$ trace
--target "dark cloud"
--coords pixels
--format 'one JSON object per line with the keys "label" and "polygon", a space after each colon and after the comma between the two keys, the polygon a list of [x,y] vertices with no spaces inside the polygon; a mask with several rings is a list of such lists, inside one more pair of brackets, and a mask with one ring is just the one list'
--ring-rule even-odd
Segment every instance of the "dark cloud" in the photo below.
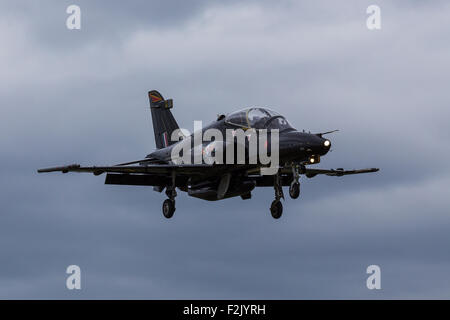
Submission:
{"label": "dark cloud", "polygon": [[[2,205],[0,229],[0,298],[447,298],[449,293],[449,256],[446,250],[449,228],[447,186],[449,181],[448,114],[447,76],[450,71],[448,37],[448,3],[426,4],[415,2],[382,2],[382,31],[370,32],[365,27],[365,9],[370,2],[351,1],[344,4],[245,1],[134,2],[128,5],[98,1],[79,1],[83,19],[80,32],[65,29],[65,8],[73,2],[4,2],[1,6],[0,39],[0,78],[1,164],[0,197]],[[145,92],[154,88],[175,100],[174,113],[182,126],[192,129],[193,120],[211,121],[218,113],[229,112],[247,105],[268,105],[287,116],[295,127],[313,131],[342,129],[331,137],[334,151],[322,159],[321,167],[382,167],[380,173],[361,176],[304,178],[300,200],[286,200],[284,218],[274,222],[267,209],[274,192],[269,188],[256,191],[252,200],[231,199],[212,203],[179,195],[175,219],[166,222],[159,211],[164,196],[144,187],[103,186],[103,178],[90,175],[36,174],[36,168],[75,162],[86,164],[107,164],[140,158],[155,148]],[[79,293],[65,289],[65,268],[71,264],[81,265],[84,287]],[[365,287],[366,269],[371,263],[382,266],[382,291],[372,292]]]}

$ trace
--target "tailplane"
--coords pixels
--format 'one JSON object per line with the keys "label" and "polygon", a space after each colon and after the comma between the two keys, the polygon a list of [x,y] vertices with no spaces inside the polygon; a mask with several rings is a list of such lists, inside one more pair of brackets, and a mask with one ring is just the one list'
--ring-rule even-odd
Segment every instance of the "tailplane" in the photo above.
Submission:
{"label": "tailplane", "polygon": [[179,129],[179,127],[177,123],[170,110],[173,106],[173,100],[169,99],[165,100],[159,92],[155,90],[153,90],[148,93],[150,104],[150,108],[152,116],[153,127],[154,131],[156,146],[159,149],[167,147],[176,142],[177,141],[171,141],[171,136],[174,130]]}

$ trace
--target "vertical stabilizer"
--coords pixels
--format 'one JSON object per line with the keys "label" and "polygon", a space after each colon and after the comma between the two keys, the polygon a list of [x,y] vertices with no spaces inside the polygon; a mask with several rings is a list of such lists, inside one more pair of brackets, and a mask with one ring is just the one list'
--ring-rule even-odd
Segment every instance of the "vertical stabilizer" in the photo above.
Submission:
{"label": "vertical stabilizer", "polygon": [[176,142],[176,141],[171,142],[171,136],[174,130],[179,129],[178,125],[170,110],[173,106],[173,100],[171,99],[165,100],[159,92],[155,90],[153,90],[148,93],[150,103],[150,107],[152,118],[154,133],[155,137],[156,147],[159,149],[167,147]]}

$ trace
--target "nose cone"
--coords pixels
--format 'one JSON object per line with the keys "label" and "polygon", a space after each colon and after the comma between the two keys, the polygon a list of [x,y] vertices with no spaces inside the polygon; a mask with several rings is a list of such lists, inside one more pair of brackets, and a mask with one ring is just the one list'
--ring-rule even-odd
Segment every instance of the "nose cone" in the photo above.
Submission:
{"label": "nose cone", "polygon": [[324,155],[329,151],[331,146],[331,142],[330,140],[321,138],[321,142],[319,147],[320,151],[320,155]]}
{"label": "nose cone", "polygon": [[330,150],[331,146],[331,141],[328,139],[326,139],[314,134],[315,135],[311,134],[309,139],[311,147],[313,153],[320,156],[324,155]]}
{"label": "nose cone", "polygon": [[306,132],[291,131],[280,135],[280,154],[286,158],[294,157],[297,159],[303,159],[307,158],[312,155],[323,156],[330,150],[331,146],[331,141],[315,134],[305,133]]}

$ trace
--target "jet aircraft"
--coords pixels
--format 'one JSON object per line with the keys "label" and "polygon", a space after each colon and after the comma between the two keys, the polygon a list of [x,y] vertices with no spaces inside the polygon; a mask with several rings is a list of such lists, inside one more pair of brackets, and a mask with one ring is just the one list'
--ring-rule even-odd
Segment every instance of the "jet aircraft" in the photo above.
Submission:
{"label": "jet aircraft", "polygon": [[[128,185],[153,186],[154,190],[160,192],[164,191],[168,198],[163,202],[162,209],[164,217],[171,218],[175,211],[176,189],[186,192],[190,196],[211,201],[240,196],[244,200],[251,199],[252,191],[257,187],[273,187],[275,195],[269,211],[275,220],[281,217],[283,210],[281,199],[284,199],[283,186],[289,186],[289,196],[294,199],[298,198],[300,193],[300,176],[304,175],[309,178],[322,174],[330,176],[338,176],[374,172],[380,169],[374,168],[352,170],[336,169],[321,169],[309,166],[319,163],[321,158],[330,151],[331,141],[323,136],[335,131],[319,133],[310,133],[299,131],[292,127],[285,117],[270,109],[259,107],[251,107],[224,115],[219,115],[215,121],[201,130],[204,132],[209,129],[218,129],[225,138],[227,130],[240,130],[259,129],[277,130],[279,138],[278,144],[279,162],[275,175],[262,175],[260,169],[266,165],[245,162],[229,164],[225,163],[178,163],[172,159],[174,148],[185,140],[178,141],[171,139],[174,132],[180,128],[172,113],[173,99],[165,99],[158,91],[153,90],[148,93],[156,146],[156,150],[143,159],[110,166],[83,166],[76,164],[58,167],[39,169],[38,173],[58,171],[63,173],[72,172],[88,172],[98,175],[106,173],[105,185]],[[201,152],[208,151],[208,146],[219,141],[201,141],[200,146]],[[267,138],[265,147],[271,150],[271,140]],[[249,141],[244,141],[245,149],[249,149]],[[189,145],[194,150],[196,146]],[[233,150],[239,146],[234,145]]]}

